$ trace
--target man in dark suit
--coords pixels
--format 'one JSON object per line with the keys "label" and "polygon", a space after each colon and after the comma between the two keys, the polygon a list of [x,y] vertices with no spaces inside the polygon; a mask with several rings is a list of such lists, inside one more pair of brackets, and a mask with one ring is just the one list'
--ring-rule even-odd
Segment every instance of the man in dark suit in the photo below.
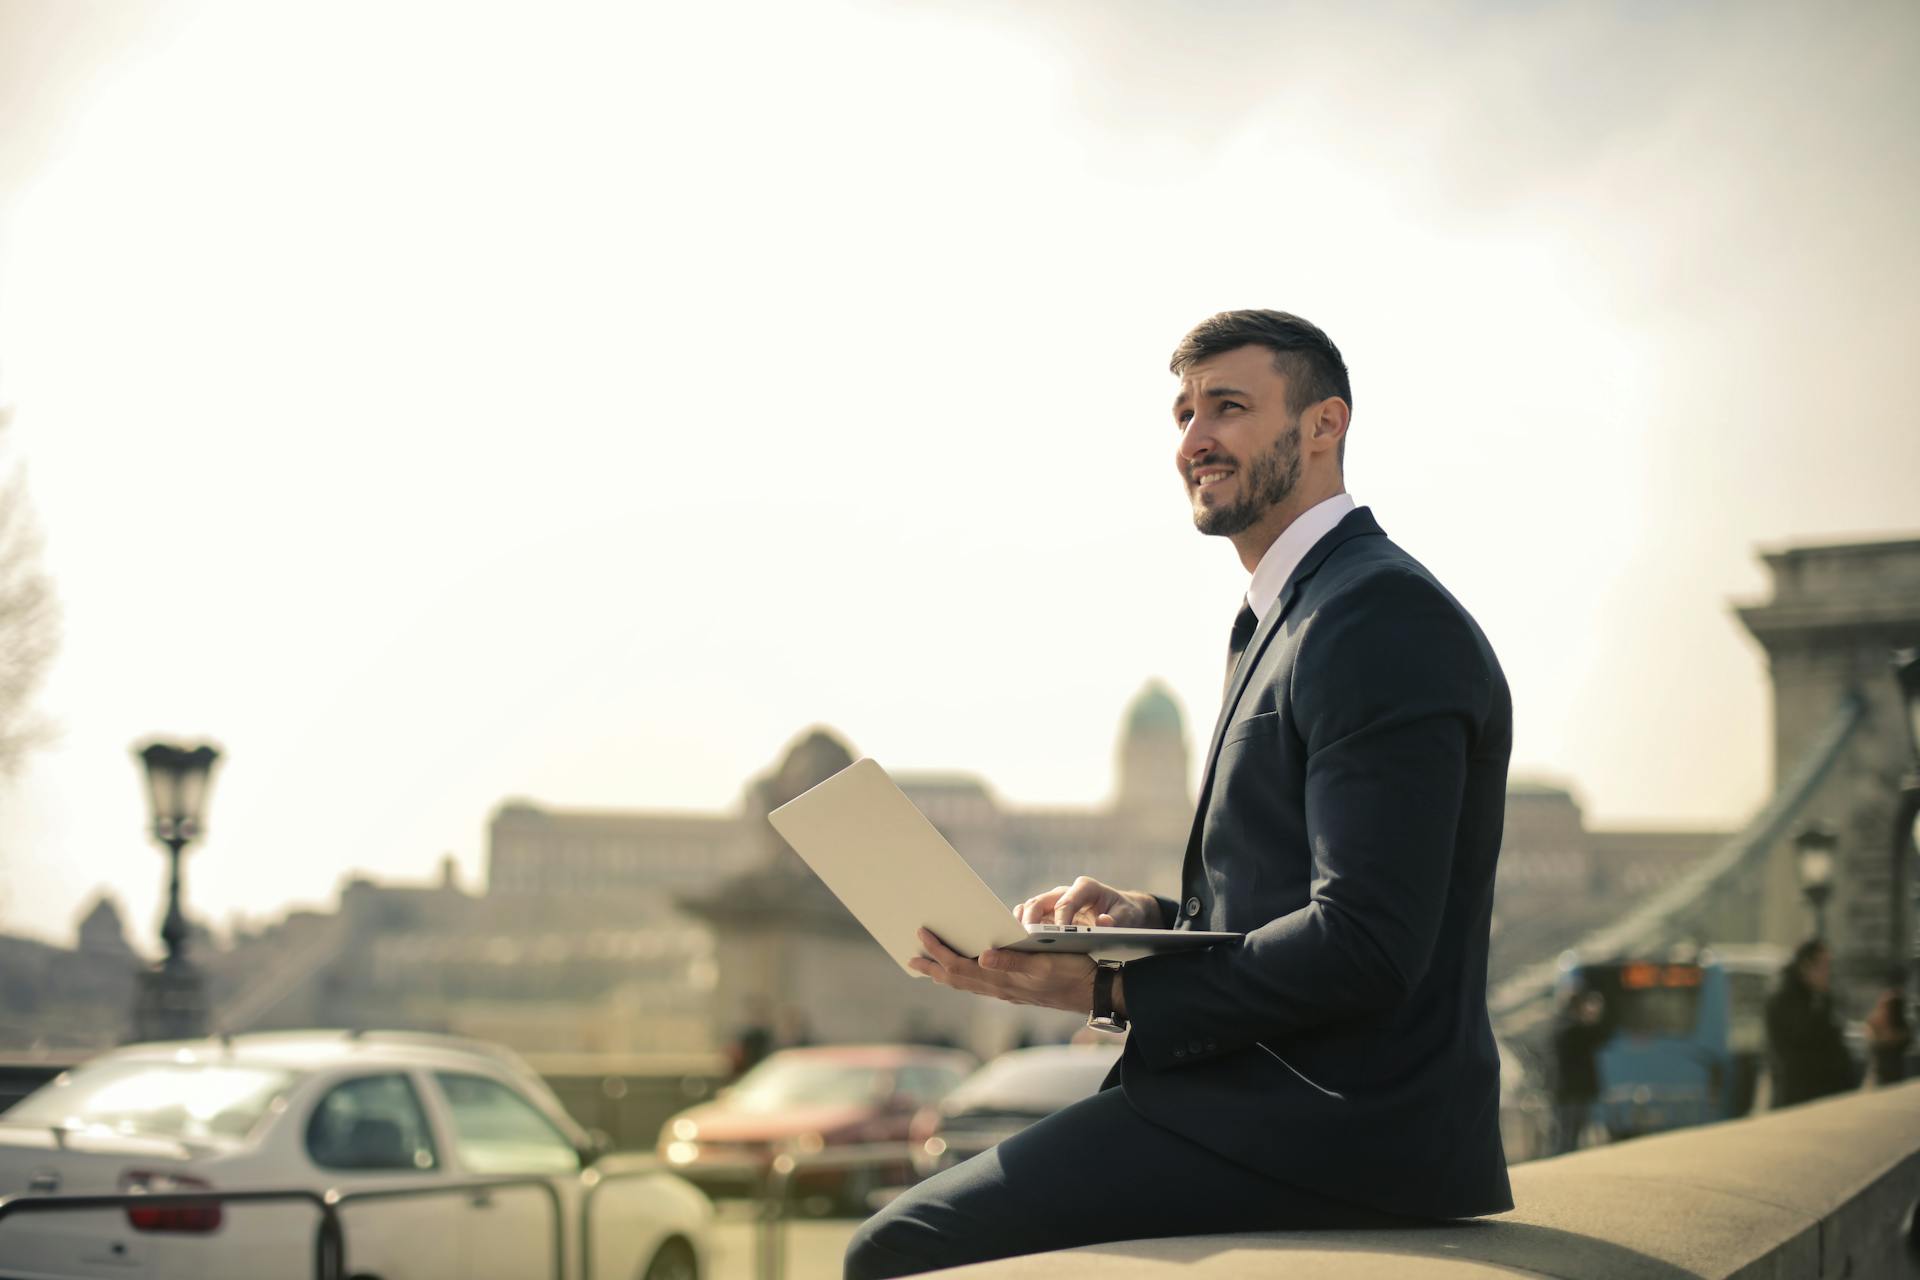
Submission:
{"label": "man in dark suit", "polygon": [[1023,918],[1242,932],[1241,942],[1132,962],[1116,973],[1080,957],[989,952],[968,959],[925,931],[917,972],[947,986],[1011,1001],[1088,1012],[1099,1021],[1132,1029],[1109,1088],[904,1194],[862,1227],[847,1253],[850,1278],[902,1275],[996,1257],[1126,1238],[1479,1216],[1512,1207],[1498,1125],[1498,1060],[1485,1003],[1488,940],[1511,735],[1510,693],[1493,651],[1467,612],[1345,492],[1342,461],[1352,402],[1344,360],[1321,330],[1284,312],[1241,311],[1212,316],[1175,350],[1177,460],[1200,531],[1228,538],[1253,578],[1231,634],[1228,685],[1203,776],[1177,900],[1081,878],[1022,903]]}

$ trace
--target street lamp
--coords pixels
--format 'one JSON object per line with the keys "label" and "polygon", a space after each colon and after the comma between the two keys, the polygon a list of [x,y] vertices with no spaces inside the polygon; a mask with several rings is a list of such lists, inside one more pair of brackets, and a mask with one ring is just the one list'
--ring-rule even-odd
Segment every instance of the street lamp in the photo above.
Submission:
{"label": "street lamp", "polygon": [[209,744],[188,748],[155,741],[138,748],[135,753],[144,766],[149,796],[153,837],[169,851],[169,902],[160,933],[167,952],[160,964],[144,973],[134,1014],[136,1039],[165,1039],[204,1035],[206,1016],[204,990],[200,975],[187,959],[188,924],[181,907],[181,853],[202,834],[212,768],[220,753]]}
{"label": "street lamp", "polygon": [[1808,823],[1795,838],[1798,868],[1802,891],[1814,917],[1814,937],[1825,941],[1825,906],[1831,894],[1837,837],[1831,828],[1821,823]]}

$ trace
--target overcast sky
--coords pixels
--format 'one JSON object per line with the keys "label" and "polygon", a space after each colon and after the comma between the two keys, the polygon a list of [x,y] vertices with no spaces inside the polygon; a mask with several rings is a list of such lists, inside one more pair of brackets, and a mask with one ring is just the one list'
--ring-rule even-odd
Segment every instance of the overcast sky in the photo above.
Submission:
{"label": "overcast sky", "polygon": [[1919,529],[1920,6],[1723,4],[1304,6],[1254,4],[289,5],[0,1],[0,403],[12,405],[4,465],[23,467],[66,621],[63,651],[39,702],[60,736],[0,793],[0,926],[60,939],[102,885],[151,939],[163,888],[129,747],[147,734],[204,735],[224,746],[207,840],[189,856],[189,908],[217,923],[328,900],[348,870],[421,879],[450,851],[479,885],[488,812],[508,795],[559,805],[721,809],[803,729],[824,722],[891,767],[970,770],[1016,805],[1087,805],[1106,797],[1124,706],[1149,677],[1173,687],[1203,748],[1243,575],[1228,545],[1193,532],[1174,472],[1167,352],[1192,322],[1227,306],[1283,306],[1324,325],[1347,354],[1355,391],[1348,487],[1476,613],[1516,695],[1516,773],[1571,783],[1594,823],[1737,827],[1767,796],[1772,770],[1765,662],[1728,607],[1766,591],[1755,549]]}

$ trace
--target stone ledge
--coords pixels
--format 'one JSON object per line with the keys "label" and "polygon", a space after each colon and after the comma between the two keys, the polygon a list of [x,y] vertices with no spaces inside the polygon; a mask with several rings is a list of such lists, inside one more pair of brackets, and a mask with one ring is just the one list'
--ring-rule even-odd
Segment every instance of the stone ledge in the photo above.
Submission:
{"label": "stone ledge", "polygon": [[1411,1280],[1527,1276],[1564,1280],[1751,1280],[1920,1276],[1920,1262],[1907,1249],[1907,1220],[1920,1196],[1920,1082],[1855,1094],[1769,1115],[1673,1133],[1517,1166],[1512,1171],[1516,1209],[1498,1217],[1462,1223],[1400,1229],[1207,1236],[1108,1244],[958,1268],[939,1274],[961,1280],[1054,1280],[1063,1275],[1099,1274],[1105,1280],[1200,1280],[1284,1276],[1289,1280],[1389,1277]]}

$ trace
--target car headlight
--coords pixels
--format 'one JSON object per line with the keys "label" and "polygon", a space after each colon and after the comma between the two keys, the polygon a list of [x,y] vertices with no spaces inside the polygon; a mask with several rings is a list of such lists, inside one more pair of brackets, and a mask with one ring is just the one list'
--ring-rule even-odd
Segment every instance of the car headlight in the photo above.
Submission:
{"label": "car headlight", "polygon": [[825,1142],[823,1135],[817,1132],[807,1132],[799,1135],[793,1139],[791,1145],[793,1150],[799,1154],[808,1155],[818,1153],[824,1148]]}
{"label": "car headlight", "polygon": [[675,1141],[668,1144],[665,1149],[665,1157],[671,1164],[690,1164],[698,1158],[699,1148],[696,1143],[685,1141]]}
{"label": "car headlight", "polygon": [[674,1139],[680,1142],[691,1142],[698,1136],[698,1128],[697,1123],[688,1118],[682,1117],[671,1121],[670,1131]]}

